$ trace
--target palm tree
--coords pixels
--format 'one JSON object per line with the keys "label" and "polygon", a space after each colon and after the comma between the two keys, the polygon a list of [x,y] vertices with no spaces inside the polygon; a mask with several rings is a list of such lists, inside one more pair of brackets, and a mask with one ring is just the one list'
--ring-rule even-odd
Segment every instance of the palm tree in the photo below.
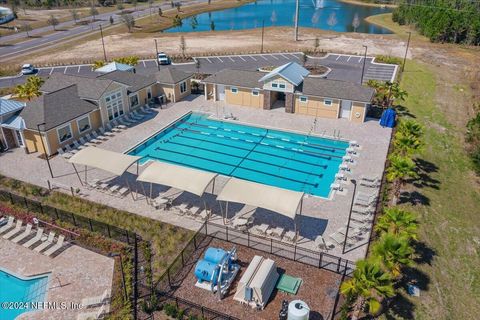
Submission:
{"label": "palm tree", "polygon": [[414,120],[409,119],[407,120],[402,120],[399,124],[397,130],[397,132],[402,132],[402,134],[407,135],[411,135],[417,138],[421,138],[424,133],[424,127]]}
{"label": "palm tree", "polygon": [[394,205],[396,204],[402,188],[405,184],[408,178],[417,178],[418,176],[415,170],[415,164],[410,158],[396,154],[394,154],[389,157],[390,162],[390,166],[386,169],[386,177],[389,182],[393,182],[394,190],[394,197],[392,201]]}
{"label": "palm tree", "polygon": [[365,303],[368,307],[368,313],[373,314],[377,314],[380,310],[383,299],[393,297],[395,293],[391,276],[388,272],[383,271],[379,263],[372,260],[359,260],[356,264],[356,268],[353,274],[353,278],[343,283],[340,288],[342,294],[356,298],[353,309],[352,320],[358,319],[361,311],[362,313]]}
{"label": "palm tree", "polygon": [[392,82],[388,81],[386,82],[382,82],[374,80],[368,80],[367,85],[375,89],[376,93],[374,100],[375,103],[381,105],[384,109],[392,106],[395,100],[404,101],[408,95],[406,91],[401,89],[398,82]]}
{"label": "palm tree", "polygon": [[98,61],[94,61],[92,68],[94,70],[98,69],[106,65],[106,62],[102,60],[96,60]]}
{"label": "palm tree", "polygon": [[15,94],[20,98],[30,100],[41,95],[40,88],[44,81],[43,79],[37,76],[32,76],[27,79],[26,83],[22,85],[18,85],[15,90]]}
{"label": "palm tree", "polygon": [[397,207],[391,207],[385,209],[383,214],[378,220],[375,229],[377,232],[381,232],[388,233],[399,236],[409,239],[416,239],[418,224],[415,216],[412,212],[406,211]]}
{"label": "palm tree", "polygon": [[412,247],[408,238],[388,233],[384,233],[378,242],[375,243],[372,249],[374,256],[379,259],[383,266],[392,274],[393,278],[398,278],[401,274],[401,268],[404,266],[410,266],[414,263],[412,257],[414,253],[414,249]]}
{"label": "palm tree", "polygon": [[422,140],[418,137],[411,134],[406,134],[399,130],[395,134],[394,144],[396,151],[403,156],[410,155],[417,153],[421,150],[424,144]]}

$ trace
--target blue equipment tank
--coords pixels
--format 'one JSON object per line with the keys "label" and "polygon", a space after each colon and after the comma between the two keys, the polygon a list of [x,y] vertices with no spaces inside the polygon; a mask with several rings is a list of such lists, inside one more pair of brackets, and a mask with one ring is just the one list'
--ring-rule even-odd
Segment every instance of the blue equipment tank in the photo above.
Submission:
{"label": "blue equipment tank", "polygon": [[208,261],[214,264],[219,264],[224,258],[228,253],[227,251],[223,250],[224,249],[210,247],[210,248],[207,249],[204,255],[204,260]]}
{"label": "blue equipment tank", "polygon": [[219,269],[217,264],[206,260],[199,260],[196,265],[194,274],[199,282],[201,282],[205,281],[210,282],[213,280],[215,286],[216,285]]}

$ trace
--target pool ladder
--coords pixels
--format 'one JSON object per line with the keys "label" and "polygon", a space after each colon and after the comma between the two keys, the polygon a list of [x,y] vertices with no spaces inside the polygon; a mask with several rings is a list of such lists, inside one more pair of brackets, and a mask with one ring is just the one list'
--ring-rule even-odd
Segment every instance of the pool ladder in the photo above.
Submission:
{"label": "pool ladder", "polygon": [[333,138],[339,140],[340,138],[340,130],[334,129],[333,136]]}

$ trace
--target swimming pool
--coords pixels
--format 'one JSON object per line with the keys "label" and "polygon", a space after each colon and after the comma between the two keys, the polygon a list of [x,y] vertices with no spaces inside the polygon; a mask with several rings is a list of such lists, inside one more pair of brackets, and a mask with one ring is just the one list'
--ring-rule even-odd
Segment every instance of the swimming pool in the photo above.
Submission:
{"label": "swimming pool", "polygon": [[330,186],[334,180],[349,143],[345,141],[335,140],[290,132],[210,119],[208,114],[196,113],[190,113],[180,119],[133,148],[128,154],[142,156],[141,163],[151,160],[162,161],[217,173],[242,179],[310,194],[327,198],[330,192]]}
{"label": "swimming pool", "polygon": [[15,275],[4,270],[0,269],[0,319],[5,320],[12,320],[21,314],[32,310],[33,309],[11,308],[6,309],[1,306],[1,302],[43,302],[45,298],[49,275],[43,276],[24,278]]}

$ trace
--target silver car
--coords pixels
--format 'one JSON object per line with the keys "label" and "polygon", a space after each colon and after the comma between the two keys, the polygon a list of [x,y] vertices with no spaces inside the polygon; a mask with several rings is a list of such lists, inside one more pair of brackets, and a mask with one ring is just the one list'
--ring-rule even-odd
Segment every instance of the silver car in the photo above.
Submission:
{"label": "silver car", "polygon": [[32,74],[35,73],[35,69],[33,65],[31,64],[24,64],[21,69],[21,73],[24,75]]}

